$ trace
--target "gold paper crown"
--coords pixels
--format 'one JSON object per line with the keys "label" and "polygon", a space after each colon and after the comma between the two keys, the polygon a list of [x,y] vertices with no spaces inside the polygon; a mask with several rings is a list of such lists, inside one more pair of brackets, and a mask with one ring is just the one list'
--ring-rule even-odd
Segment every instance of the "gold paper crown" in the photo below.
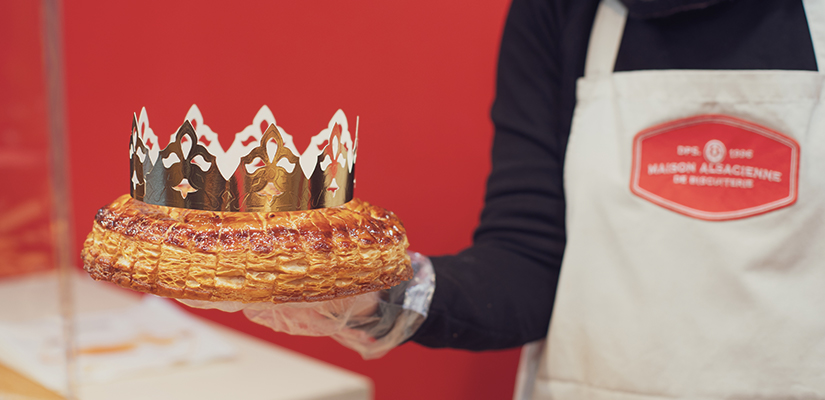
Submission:
{"label": "gold paper crown", "polygon": [[225,152],[219,142],[217,134],[204,124],[202,115],[196,105],[192,105],[183,123],[163,150],[159,149],[157,137],[149,126],[148,117],[144,107],[139,116],[134,116],[130,143],[131,195],[134,199],[157,205],[203,210],[260,212],[304,210],[342,205],[353,198],[354,170],[357,147],[357,129],[354,143],[349,132],[346,116],[340,109],[333,116],[327,128],[312,138],[309,146],[302,154],[297,151],[290,135],[276,125],[274,116],[267,106],[261,107],[250,125],[236,135],[233,144]]}

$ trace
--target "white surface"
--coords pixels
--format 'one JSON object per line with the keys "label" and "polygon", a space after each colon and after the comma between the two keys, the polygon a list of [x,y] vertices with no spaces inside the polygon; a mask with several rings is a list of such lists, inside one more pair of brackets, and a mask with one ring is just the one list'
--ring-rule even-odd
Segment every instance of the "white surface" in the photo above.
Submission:
{"label": "white surface", "polygon": [[[106,382],[80,382],[79,393],[81,400],[182,399],[252,399],[275,400],[301,399],[306,400],[340,399],[351,400],[371,398],[371,382],[364,377],[281,348],[214,323],[191,316],[207,326],[235,350],[236,356],[232,359],[192,365],[177,365],[144,370]],[[0,322],[19,322],[57,313],[57,286],[51,275],[36,275],[27,277],[0,280]],[[79,313],[126,309],[140,303],[141,297],[79,275],[75,285],[75,301]]]}
{"label": "white surface", "polygon": [[[78,371],[80,379],[87,383],[111,382],[138,372],[179,365],[196,365],[234,357],[235,353],[228,341],[211,328],[173,304],[171,300],[153,296],[144,296],[143,300],[133,305],[112,310],[79,313],[75,318],[76,346],[78,354]],[[62,392],[65,388],[65,348],[63,344],[60,319],[53,315],[22,321],[0,321],[0,362],[17,370],[55,392]]]}

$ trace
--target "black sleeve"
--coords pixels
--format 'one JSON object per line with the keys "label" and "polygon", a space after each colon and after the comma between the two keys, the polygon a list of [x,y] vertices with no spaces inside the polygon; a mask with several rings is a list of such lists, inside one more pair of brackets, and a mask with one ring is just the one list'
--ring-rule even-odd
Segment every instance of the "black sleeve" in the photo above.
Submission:
{"label": "black sleeve", "polygon": [[[563,51],[560,42],[564,30],[562,1],[514,0],[508,15],[502,38],[497,75],[496,97],[491,113],[495,128],[492,156],[492,171],[488,179],[484,210],[471,247],[454,256],[432,257],[436,273],[436,288],[428,318],[411,340],[429,347],[448,347],[478,350],[514,347],[544,337],[548,329],[565,241],[564,215],[565,209],[562,180],[562,169],[573,99],[572,93],[565,93]],[[577,40],[585,45],[586,35]]]}

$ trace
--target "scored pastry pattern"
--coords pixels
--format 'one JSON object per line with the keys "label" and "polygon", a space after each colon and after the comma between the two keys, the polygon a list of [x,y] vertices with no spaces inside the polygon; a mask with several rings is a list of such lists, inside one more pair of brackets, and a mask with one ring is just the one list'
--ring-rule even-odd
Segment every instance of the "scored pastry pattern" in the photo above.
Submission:
{"label": "scored pastry pattern", "polygon": [[356,199],[337,207],[303,211],[260,213],[218,212],[159,206],[143,203],[125,194],[97,213],[92,231],[87,238],[81,255],[87,272],[95,279],[109,281],[133,290],[175,298],[218,301],[271,302],[318,301],[384,289],[411,278],[412,270],[406,250],[408,243],[404,227],[394,213]]}

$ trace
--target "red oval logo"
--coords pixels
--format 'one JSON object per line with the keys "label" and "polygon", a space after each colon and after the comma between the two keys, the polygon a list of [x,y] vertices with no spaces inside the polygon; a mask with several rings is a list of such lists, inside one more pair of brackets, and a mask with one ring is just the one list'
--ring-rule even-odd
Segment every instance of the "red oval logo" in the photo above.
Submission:
{"label": "red oval logo", "polygon": [[701,115],[673,121],[646,129],[638,133],[634,139],[631,181],[631,191],[638,196],[658,205],[694,218],[713,221],[731,220],[753,216],[791,205],[797,200],[800,148],[795,140],[778,132],[750,122],[724,115]]}

